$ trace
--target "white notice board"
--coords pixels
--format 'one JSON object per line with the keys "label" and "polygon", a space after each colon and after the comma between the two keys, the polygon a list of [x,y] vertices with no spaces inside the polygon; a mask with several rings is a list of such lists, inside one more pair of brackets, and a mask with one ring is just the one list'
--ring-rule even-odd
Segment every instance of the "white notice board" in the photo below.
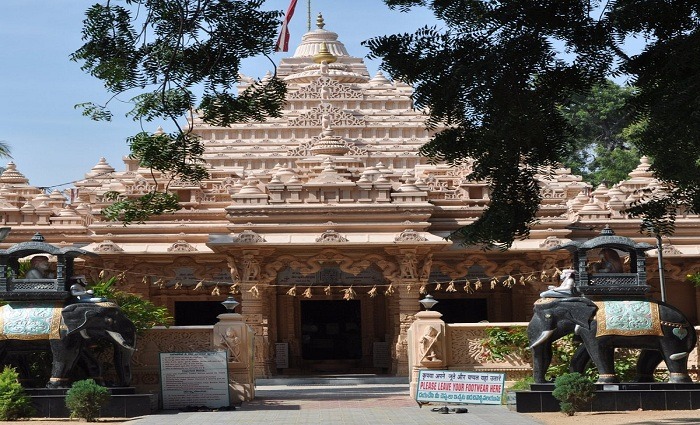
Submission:
{"label": "white notice board", "polygon": [[229,393],[227,359],[227,351],[209,352],[160,353],[161,388],[163,403],[163,409],[167,410],[193,406],[205,406],[211,408],[217,408],[229,406]]}
{"label": "white notice board", "polygon": [[505,386],[505,374],[484,372],[445,370],[419,370],[418,386],[416,394],[416,401],[420,403],[457,403],[480,404],[501,404]]}

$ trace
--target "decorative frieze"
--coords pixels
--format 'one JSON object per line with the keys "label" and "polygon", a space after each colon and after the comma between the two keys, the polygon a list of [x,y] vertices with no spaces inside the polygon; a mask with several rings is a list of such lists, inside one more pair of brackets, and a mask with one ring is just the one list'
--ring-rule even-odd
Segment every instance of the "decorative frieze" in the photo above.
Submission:
{"label": "decorative frieze", "polygon": [[352,99],[362,99],[363,95],[361,91],[353,88],[347,84],[343,84],[329,77],[319,77],[318,79],[307,86],[304,86],[295,92],[289,94],[289,98],[294,100],[299,99],[331,99],[335,100]]}
{"label": "decorative frieze", "polygon": [[196,252],[197,250],[196,248],[184,240],[178,240],[178,241],[174,243],[168,248],[167,249],[168,252]]}
{"label": "decorative frieze", "polygon": [[348,239],[340,234],[333,230],[327,230],[321,234],[317,239],[316,237],[316,242],[323,243],[337,243],[348,242]]}
{"label": "decorative frieze", "polygon": [[264,238],[255,232],[251,230],[243,230],[242,232],[234,236],[232,240],[233,243],[244,244],[249,244],[267,242]]}
{"label": "decorative frieze", "polygon": [[427,238],[421,235],[413,229],[406,229],[394,238],[394,242],[423,242],[428,240]]}
{"label": "decorative frieze", "polygon": [[95,252],[100,253],[115,253],[125,251],[118,245],[110,240],[104,240],[98,244],[94,249]]}
{"label": "decorative frieze", "polygon": [[289,120],[289,126],[314,127],[322,128],[323,117],[327,115],[335,127],[363,126],[367,123],[363,116],[357,117],[327,103],[323,103],[318,106],[313,108],[308,112],[301,114],[297,117]]}

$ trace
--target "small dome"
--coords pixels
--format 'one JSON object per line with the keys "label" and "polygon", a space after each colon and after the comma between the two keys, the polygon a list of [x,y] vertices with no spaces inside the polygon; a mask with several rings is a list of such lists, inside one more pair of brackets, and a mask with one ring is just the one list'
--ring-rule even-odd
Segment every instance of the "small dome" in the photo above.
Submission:
{"label": "small dome", "polygon": [[321,52],[321,47],[324,42],[329,54],[336,57],[350,56],[342,42],[339,42],[337,33],[323,29],[324,23],[320,13],[317,22],[318,29],[309,32],[303,35],[302,42],[297,48],[293,57],[297,58],[304,57],[310,57],[312,58]]}
{"label": "small dome", "polygon": [[51,196],[49,196],[51,200],[63,202],[66,200],[65,196],[59,191],[56,189],[54,189],[50,195]]}
{"label": "small dome", "polygon": [[370,83],[375,84],[391,84],[390,80],[387,79],[381,71],[378,71],[374,77],[370,80]]}
{"label": "small dome", "polygon": [[101,157],[96,165],[92,168],[90,172],[86,174],[86,177],[91,177],[104,178],[108,177],[109,173],[116,171],[110,164],[108,164],[105,158]]}
{"label": "small dome", "polygon": [[14,183],[27,184],[28,180],[21,172],[17,171],[16,166],[13,162],[9,162],[5,170],[0,177],[0,183]]}

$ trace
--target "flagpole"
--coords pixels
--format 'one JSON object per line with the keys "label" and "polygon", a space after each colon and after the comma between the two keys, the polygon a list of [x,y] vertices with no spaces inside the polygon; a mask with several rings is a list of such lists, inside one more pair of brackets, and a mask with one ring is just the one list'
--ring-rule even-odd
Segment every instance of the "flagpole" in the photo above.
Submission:
{"label": "flagpole", "polygon": [[310,32],[311,30],[311,0],[307,0],[307,32]]}

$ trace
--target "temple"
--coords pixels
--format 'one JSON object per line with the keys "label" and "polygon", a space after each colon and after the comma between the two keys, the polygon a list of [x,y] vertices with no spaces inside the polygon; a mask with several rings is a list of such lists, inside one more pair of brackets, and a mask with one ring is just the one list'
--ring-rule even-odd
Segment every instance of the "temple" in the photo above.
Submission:
{"label": "temple", "polygon": [[[67,194],[56,191],[48,194],[30,184],[20,171],[21,164],[10,163],[0,178],[0,220],[13,229],[0,248],[28,240],[39,231],[48,243],[101,254],[75,263],[75,269],[95,282],[101,272],[122,277],[120,288],[140,294],[170,309],[177,325],[212,325],[224,310],[220,303],[232,292],[241,304],[238,310],[255,332],[256,376],[323,372],[408,374],[407,331],[420,307],[419,300],[429,293],[440,302],[436,308],[447,323],[528,321],[540,293],[557,280],[560,271],[574,266],[566,250],[551,250],[574,241],[592,239],[608,224],[617,234],[656,246],[655,238],[639,234],[639,220],[627,218],[621,211],[635,199],[638,190],[657,186],[645,157],[627,179],[609,187],[591,187],[567,169],[557,169],[539,179],[544,200],[531,235],[505,252],[451,242],[444,238],[458,228],[475,220],[489,203],[488,183],[468,180],[470,161],[455,166],[432,164],[417,152],[432,136],[425,126],[426,113],[413,107],[410,85],[387,79],[381,72],[371,75],[362,59],[350,56],[341,40],[319,20],[317,28],[305,34],[292,57],[283,59],[276,70],[288,85],[288,97],[281,118],[222,127],[210,126],[195,116],[192,125],[204,142],[209,178],[200,183],[174,182],[167,189],[178,195],[182,209],[133,226],[104,220],[100,214],[107,191],[117,191],[129,199],[165,187],[166,177],[138,166],[137,161],[127,158],[121,172],[101,158]],[[700,295],[685,275],[700,270],[700,216],[679,214],[674,236],[662,239],[667,299],[697,325]],[[634,261],[645,261],[650,297],[661,299],[656,249],[650,249]],[[241,75],[240,90],[255,80]],[[590,250],[591,261],[599,254]]]}

